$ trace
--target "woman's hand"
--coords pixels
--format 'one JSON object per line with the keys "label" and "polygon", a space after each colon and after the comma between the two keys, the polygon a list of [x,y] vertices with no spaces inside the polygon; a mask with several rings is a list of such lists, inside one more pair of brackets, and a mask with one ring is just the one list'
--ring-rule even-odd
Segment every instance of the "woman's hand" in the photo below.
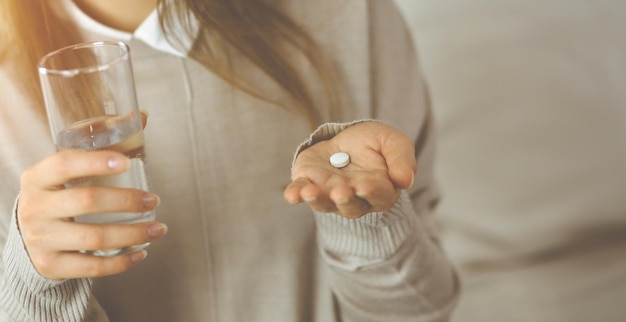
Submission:
{"label": "woman's hand", "polygon": [[80,253],[79,250],[114,249],[154,241],[166,233],[166,226],[156,222],[148,222],[133,224],[90,224],[74,222],[73,217],[87,214],[111,212],[147,212],[158,205],[158,197],[148,192],[134,189],[88,186],[64,189],[64,184],[72,180],[92,176],[104,176],[122,173],[130,167],[130,160],[120,153],[109,151],[94,151],[66,150],[48,157],[28,168],[21,176],[21,189],[17,216],[19,229],[30,258],[36,270],[44,277],[55,280],[71,278],[96,277],[121,273],[143,260],[146,254],[144,250],[113,257],[99,257]]}
{"label": "woman's hand", "polygon": [[[371,121],[356,124],[344,130],[330,140],[319,142],[301,152],[297,157],[292,172],[292,181],[284,191],[284,198],[291,203],[307,202],[312,209],[321,212],[332,212],[348,218],[358,218],[369,212],[378,211],[385,211],[391,208],[398,198],[401,189],[409,188],[412,184],[417,166],[415,158],[413,141],[397,130],[380,122]],[[350,164],[343,168],[337,169],[329,163],[330,156],[337,152],[347,152],[350,156]]]}

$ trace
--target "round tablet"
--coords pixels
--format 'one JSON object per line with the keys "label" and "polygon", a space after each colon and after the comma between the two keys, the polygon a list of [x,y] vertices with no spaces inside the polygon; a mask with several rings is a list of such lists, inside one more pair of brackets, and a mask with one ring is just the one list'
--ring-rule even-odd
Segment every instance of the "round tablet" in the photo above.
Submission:
{"label": "round tablet", "polygon": [[350,155],[344,152],[338,152],[331,155],[330,159],[330,163],[333,167],[338,168],[342,168],[346,166],[350,163]]}

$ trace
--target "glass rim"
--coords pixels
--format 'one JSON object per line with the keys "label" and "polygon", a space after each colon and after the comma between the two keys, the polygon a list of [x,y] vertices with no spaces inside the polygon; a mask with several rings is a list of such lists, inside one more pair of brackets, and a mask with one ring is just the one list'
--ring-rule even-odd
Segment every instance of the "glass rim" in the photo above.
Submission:
{"label": "glass rim", "polygon": [[[130,48],[125,42],[109,41],[94,41],[92,42],[88,42],[71,45],[53,51],[47,54],[40,59],[37,66],[40,75],[56,75],[66,77],[71,77],[80,74],[99,72],[103,71],[109,68],[109,66],[113,65],[128,58]],[[123,49],[123,54],[106,62],[84,67],[68,69],[59,69],[47,67],[45,65],[49,59],[63,52],[89,48],[93,48],[95,47],[117,47]]]}

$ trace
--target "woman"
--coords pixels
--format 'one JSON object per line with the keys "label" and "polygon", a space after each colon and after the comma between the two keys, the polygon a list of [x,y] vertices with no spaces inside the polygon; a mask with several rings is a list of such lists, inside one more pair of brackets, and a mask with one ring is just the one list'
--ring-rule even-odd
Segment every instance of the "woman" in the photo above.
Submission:
{"label": "woman", "polygon": [[[0,168],[5,178],[1,192],[3,259],[1,300],[3,321],[385,321],[446,320],[455,302],[458,289],[454,271],[440,250],[431,217],[437,196],[432,180],[432,148],[426,98],[408,37],[398,13],[389,1],[190,1],[115,1],[67,0],[40,2],[5,0],[0,104],[2,113]],[[91,40],[126,41],[131,47],[139,102],[150,114],[146,132],[146,147],[155,194],[125,189],[94,190],[58,188],[73,178],[123,172],[128,164],[123,156],[107,151],[91,152],[67,151],[56,153],[50,141],[35,75],[29,72],[39,56],[62,45]],[[158,222],[129,225],[78,226],[71,217],[107,211],[143,211],[157,206]],[[97,257],[78,253],[79,249],[106,249],[154,241],[147,250],[113,257]],[[341,150],[352,155],[352,164],[340,170],[329,166],[328,157]],[[384,122],[353,122],[374,117]],[[304,143],[311,129],[324,122]]]}

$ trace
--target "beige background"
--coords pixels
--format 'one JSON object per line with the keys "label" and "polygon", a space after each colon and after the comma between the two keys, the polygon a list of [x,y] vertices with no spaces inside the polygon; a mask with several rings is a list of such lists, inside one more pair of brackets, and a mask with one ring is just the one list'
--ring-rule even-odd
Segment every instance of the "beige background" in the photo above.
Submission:
{"label": "beige background", "polygon": [[424,74],[430,85],[439,136],[438,175],[444,195],[439,215],[446,249],[463,275],[464,292],[454,322],[517,321],[521,322],[586,321],[617,322],[626,320],[626,178],[626,0],[397,0],[412,28]]}

